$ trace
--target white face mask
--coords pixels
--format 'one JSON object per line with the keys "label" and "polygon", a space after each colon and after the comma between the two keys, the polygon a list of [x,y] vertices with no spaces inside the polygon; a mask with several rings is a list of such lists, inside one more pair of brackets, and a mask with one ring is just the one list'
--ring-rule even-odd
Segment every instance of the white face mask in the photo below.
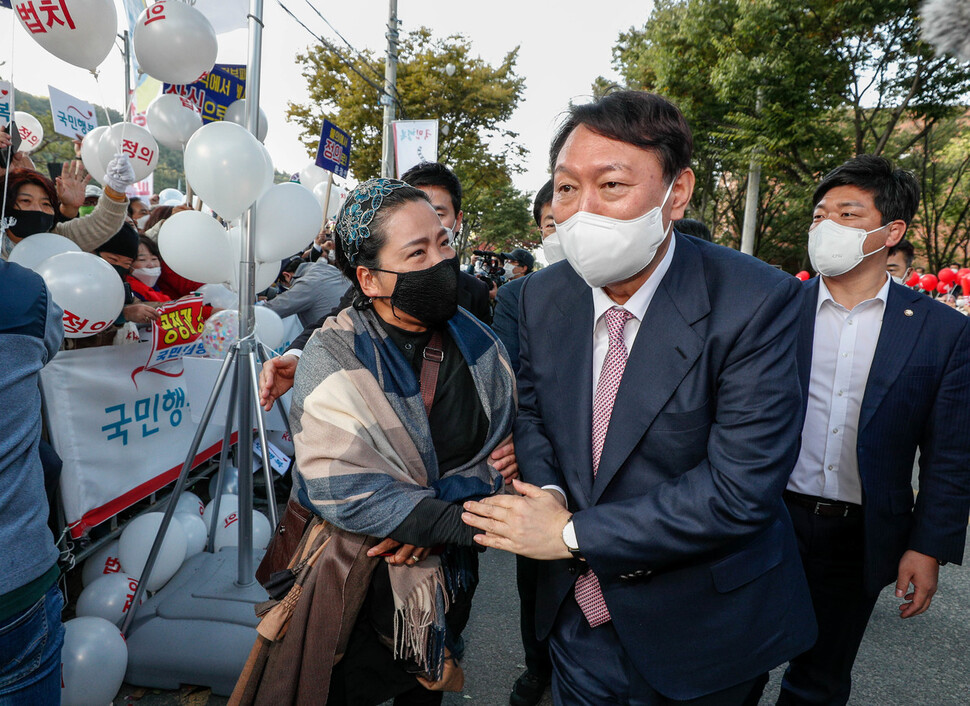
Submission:
{"label": "white face mask", "polygon": [[145,214],[137,219],[135,222],[138,230],[144,230],[146,224],[151,214]]}
{"label": "white face mask", "polygon": [[153,287],[161,275],[161,267],[154,267],[150,268],[138,268],[133,270],[132,275],[137,279],[145,284],[149,287]]}
{"label": "white face mask", "polygon": [[565,259],[565,255],[560,240],[558,231],[554,231],[543,239],[541,246],[544,258],[549,266]]}
{"label": "white face mask", "polygon": [[661,204],[639,217],[629,220],[622,220],[583,211],[579,211],[562,223],[557,223],[557,231],[565,257],[573,268],[586,282],[590,287],[598,288],[628,279],[645,269],[650,263],[670,230],[672,222],[664,229],[662,210],[670,195],[675,178],[669,186]]}
{"label": "white face mask", "polygon": [[867,235],[887,227],[890,223],[869,231],[839,224],[827,218],[817,224],[809,233],[808,252],[813,268],[823,276],[833,277],[846,273],[861,263],[863,259],[884,249],[885,245],[870,253],[863,253],[863,246]]}
{"label": "white face mask", "polygon": [[515,264],[508,262],[504,264],[504,268],[506,279],[512,279],[515,273],[514,270]]}

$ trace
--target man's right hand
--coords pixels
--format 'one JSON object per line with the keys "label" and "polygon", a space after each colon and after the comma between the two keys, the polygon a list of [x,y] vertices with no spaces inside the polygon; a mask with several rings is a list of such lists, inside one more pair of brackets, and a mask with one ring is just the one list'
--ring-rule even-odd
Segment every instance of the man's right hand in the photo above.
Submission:
{"label": "man's right hand", "polygon": [[294,355],[284,355],[273,358],[264,363],[259,378],[260,387],[259,391],[260,397],[260,405],[267,411],[271,411],[274,402],[293,387],[295,374],[299,358]]}

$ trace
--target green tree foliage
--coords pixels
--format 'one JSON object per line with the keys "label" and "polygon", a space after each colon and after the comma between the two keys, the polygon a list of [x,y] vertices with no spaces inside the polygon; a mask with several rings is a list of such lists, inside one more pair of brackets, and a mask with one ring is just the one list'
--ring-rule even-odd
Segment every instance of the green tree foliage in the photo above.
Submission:
{"label": "green tree foliage", "polygon": [[[785,0],[659,0],[645,25],[621,34],[614,50],[614,63],[629,86],[657,91],[677,102],[694,130],[698,182],[693,215],[713,225],[718,238],[726,244],[739,244],[748,166],[753,155],[762,163],[762,180],[756,235],[756,255],[794,270],[803,268],[810,195],[820,176],[857,153],[881,154],[924,176],[924,201],[942,215],[931,234],[923,212],[910,234],[935,268],[943,252],[966,250],[966,227],[952,220],[955,199],[967,177],[949,145],[954,124],[963,114],[970,83],[970,68],[948,57],[938,57],[919,38],[918,0],[816,0],[810,3],[792,3]],[[942,248],[922,242],[931,237],[942,243],[955,233],[956,242]]]}
{"label": "green tree foliage", "polygon": [[[453,169],[463,184],[466,226],[457,243],[460,249],[490,245],[500,249],[538,242],[531,226],[529,197],[515,190],[510,177],[521,170],[521,161],[528,151],[516,141],[517,134],[501,125],[511,117],[522,96],[525,81],[515,73],[518,48],[509,52],[498,67],[472,55],[469,42],[458,34],[438,40],[428,28],[420,28],[401,37],[397,73],[398,119],[440,119],[439,160]],[[351,70],[340,59],[324,47],[312,47],[298,56],[309,90],[309,104],[289,104],[288,117],[302,127],[302,140],[310,156],[316,153],[323,120],[328,119],[352,135],[351,172],[361,181],[380,175],[383,109],[379,102],[380,92]],[[383,86],[384,59],[367,50],[363,52],[372,70],[359,61],[356,68],[376,85]],[[449,77],[444,69],[450,63],[458,69]]]}

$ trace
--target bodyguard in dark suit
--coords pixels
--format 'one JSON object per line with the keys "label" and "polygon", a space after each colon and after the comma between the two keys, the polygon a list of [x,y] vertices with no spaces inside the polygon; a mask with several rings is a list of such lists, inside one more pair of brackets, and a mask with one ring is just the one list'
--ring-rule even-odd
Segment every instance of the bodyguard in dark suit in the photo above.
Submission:
{"label": "bodyguard in dark suit", "polygon": [[515,482],[519,495],[466,504],[465,522],[484,530],[479,543],[542,560],[537,621],[541,636],[549,635],[557,704],[741,704],[751,694],[759,674],[805,650],[816,638],[810,602],[790,520],[780,497],[798,452],[801,405],[795,357],[798,284],[794,279],[745,255],[671,232],[671,222],[682,216],[693,190],[690,131],[678,109],[661,97],[642,92],[620,92],[572,110],[550,150],[556,189],[552,209],[567,261],[536,272],[522,287],[520,310],[520,412],[515,431],[518,459],[527,483]]}
{"label": "bodyguard in dark suit", "polygon": [[[918,207],[919,187],[914,177],[879,157],[863,155],[850,160],[826,176],[816,190],[808,253],[819,276],[804,283],[797,361],[806,411],[800,454],[784,496],[794,522],[819,626],[819,639],[812,649],[792,661],[785,675],[778,704],[845,704],[849,698],[851,668],[880,589],[894,581],[902,619],[925,612],[936,590],[940,563],[962,562],[970,499],[970,319],[927,296],[894,283],[886,272],[887,249],[899,243]],[[911,482],[916,452],[920,450],[918,494],[915,499]]]}

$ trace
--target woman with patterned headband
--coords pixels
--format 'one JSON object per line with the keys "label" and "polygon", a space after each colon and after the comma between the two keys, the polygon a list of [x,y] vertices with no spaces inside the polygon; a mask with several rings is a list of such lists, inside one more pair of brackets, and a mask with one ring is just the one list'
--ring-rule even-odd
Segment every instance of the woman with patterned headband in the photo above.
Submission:
{"label": "woman with patterned headband", "polygon": [[441,703],[441,691],[461,689],[461,637],[478,577],[478,557],[472,531],[460,521],[462,501],[503,492],[503,477],[489,462],[489,454],[510,436],[515,410],[515,381],[505,350],[490,329],[457,305],[458,258],[425,193],[394,179],[373,179],[356,187],[341,210],[335,230],[336,263],[356,287],[355,305],[330,320],[309,339],[297,371],[291,415],[298,468],[294,475],[294,494],[301,504],[327,522],[331,533],[319,580],[345,587],[326,627],[330,704],[378,704],[393,697],[396,705]]}

